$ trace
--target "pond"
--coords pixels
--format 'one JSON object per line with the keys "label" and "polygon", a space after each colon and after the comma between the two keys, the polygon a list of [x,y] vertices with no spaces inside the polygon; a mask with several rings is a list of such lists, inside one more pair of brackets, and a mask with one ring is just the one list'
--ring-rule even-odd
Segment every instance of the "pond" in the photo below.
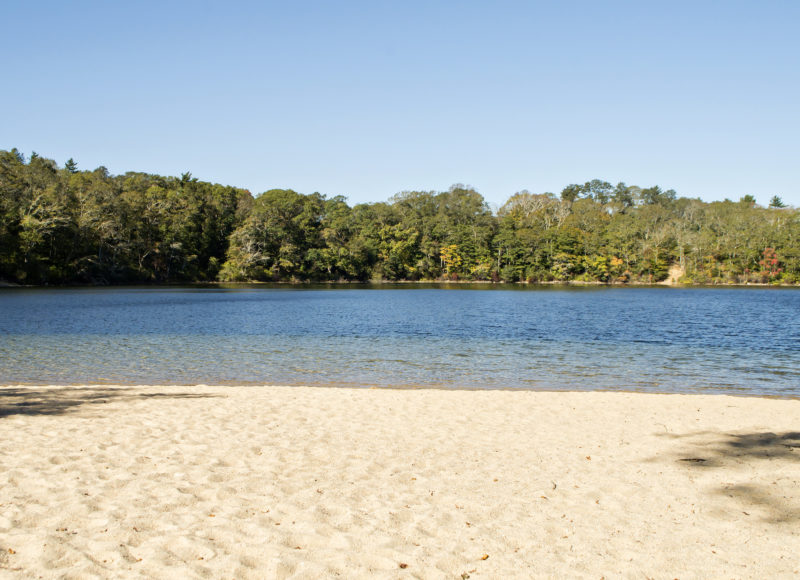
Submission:
{"label": "pond", "polygon": [[800,397],[800,290],[763,288],[665,288],[381,285],[376,287],[292,286],[0,289],[0,384],[244,384],[574,390],[631,390],[653,392],[705,392]]}

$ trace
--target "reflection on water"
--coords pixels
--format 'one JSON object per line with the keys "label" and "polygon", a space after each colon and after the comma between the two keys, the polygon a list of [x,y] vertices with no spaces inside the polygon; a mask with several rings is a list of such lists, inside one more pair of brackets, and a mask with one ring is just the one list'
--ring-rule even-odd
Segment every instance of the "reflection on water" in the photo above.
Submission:
{"label": "reflection on water", "polygon": [[800,331],[796,322],[800,307],[800,290],[784,289],[558,288],[511,290],[506,287],[477,290],[420,288],[346,289],[241,287],[237,288],[161,288],[5,290],[0,291],[0,383],[284,384],[550,389],[594,389],[672,392],[711,392],[800,396]]}

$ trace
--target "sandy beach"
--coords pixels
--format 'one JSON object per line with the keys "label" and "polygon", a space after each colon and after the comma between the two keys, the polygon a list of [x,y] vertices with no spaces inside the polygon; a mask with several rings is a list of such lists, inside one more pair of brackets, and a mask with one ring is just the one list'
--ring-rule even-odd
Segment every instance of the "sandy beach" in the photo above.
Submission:
{"label": "sandy beach", "polygon": [[196,387],[0,387],[0,577],[83,578],[631,578],[800,578],[800,401],[722,396],[581,392],[541,392],[200,386]]}

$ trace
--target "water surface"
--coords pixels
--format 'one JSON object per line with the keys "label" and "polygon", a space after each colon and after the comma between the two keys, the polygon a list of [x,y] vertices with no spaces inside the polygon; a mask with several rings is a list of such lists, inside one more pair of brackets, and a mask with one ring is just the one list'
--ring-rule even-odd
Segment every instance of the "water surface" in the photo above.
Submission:
{"label": "water surface", "polygon": [[0,289],[0,384],[249,384],[467,387],[471,388],[639,390],[657,392],[707,392],[787,396],[800,396],[800,291],[793,289],[560,288],[456,287],[307,288],[258,286],[229,288]]}

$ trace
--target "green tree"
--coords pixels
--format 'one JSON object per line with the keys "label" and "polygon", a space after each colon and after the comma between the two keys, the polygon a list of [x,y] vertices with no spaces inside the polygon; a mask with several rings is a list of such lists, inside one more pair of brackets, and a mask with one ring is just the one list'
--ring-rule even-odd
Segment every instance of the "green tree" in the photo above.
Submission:
{"label": "green tree", "polygon": [[310,279],[318,269],[311,259],[315,254],[309,255],[309,250],[322,248],[323,244],[321,222],[324,199],[319,193],[306,196],[290,190],[269,190],[257,197],[250,214],[241,226],[235,230],[231,236],[227,259],[220,273],[220,278],[224,280],[277,280],[287,278]]}
{"label": "green tree", "polygon": [[740,203],[746,206],[751,208],[755,206],[756,202],[756,200],[754,196],[750,194],[746,194],[740,199]]}

